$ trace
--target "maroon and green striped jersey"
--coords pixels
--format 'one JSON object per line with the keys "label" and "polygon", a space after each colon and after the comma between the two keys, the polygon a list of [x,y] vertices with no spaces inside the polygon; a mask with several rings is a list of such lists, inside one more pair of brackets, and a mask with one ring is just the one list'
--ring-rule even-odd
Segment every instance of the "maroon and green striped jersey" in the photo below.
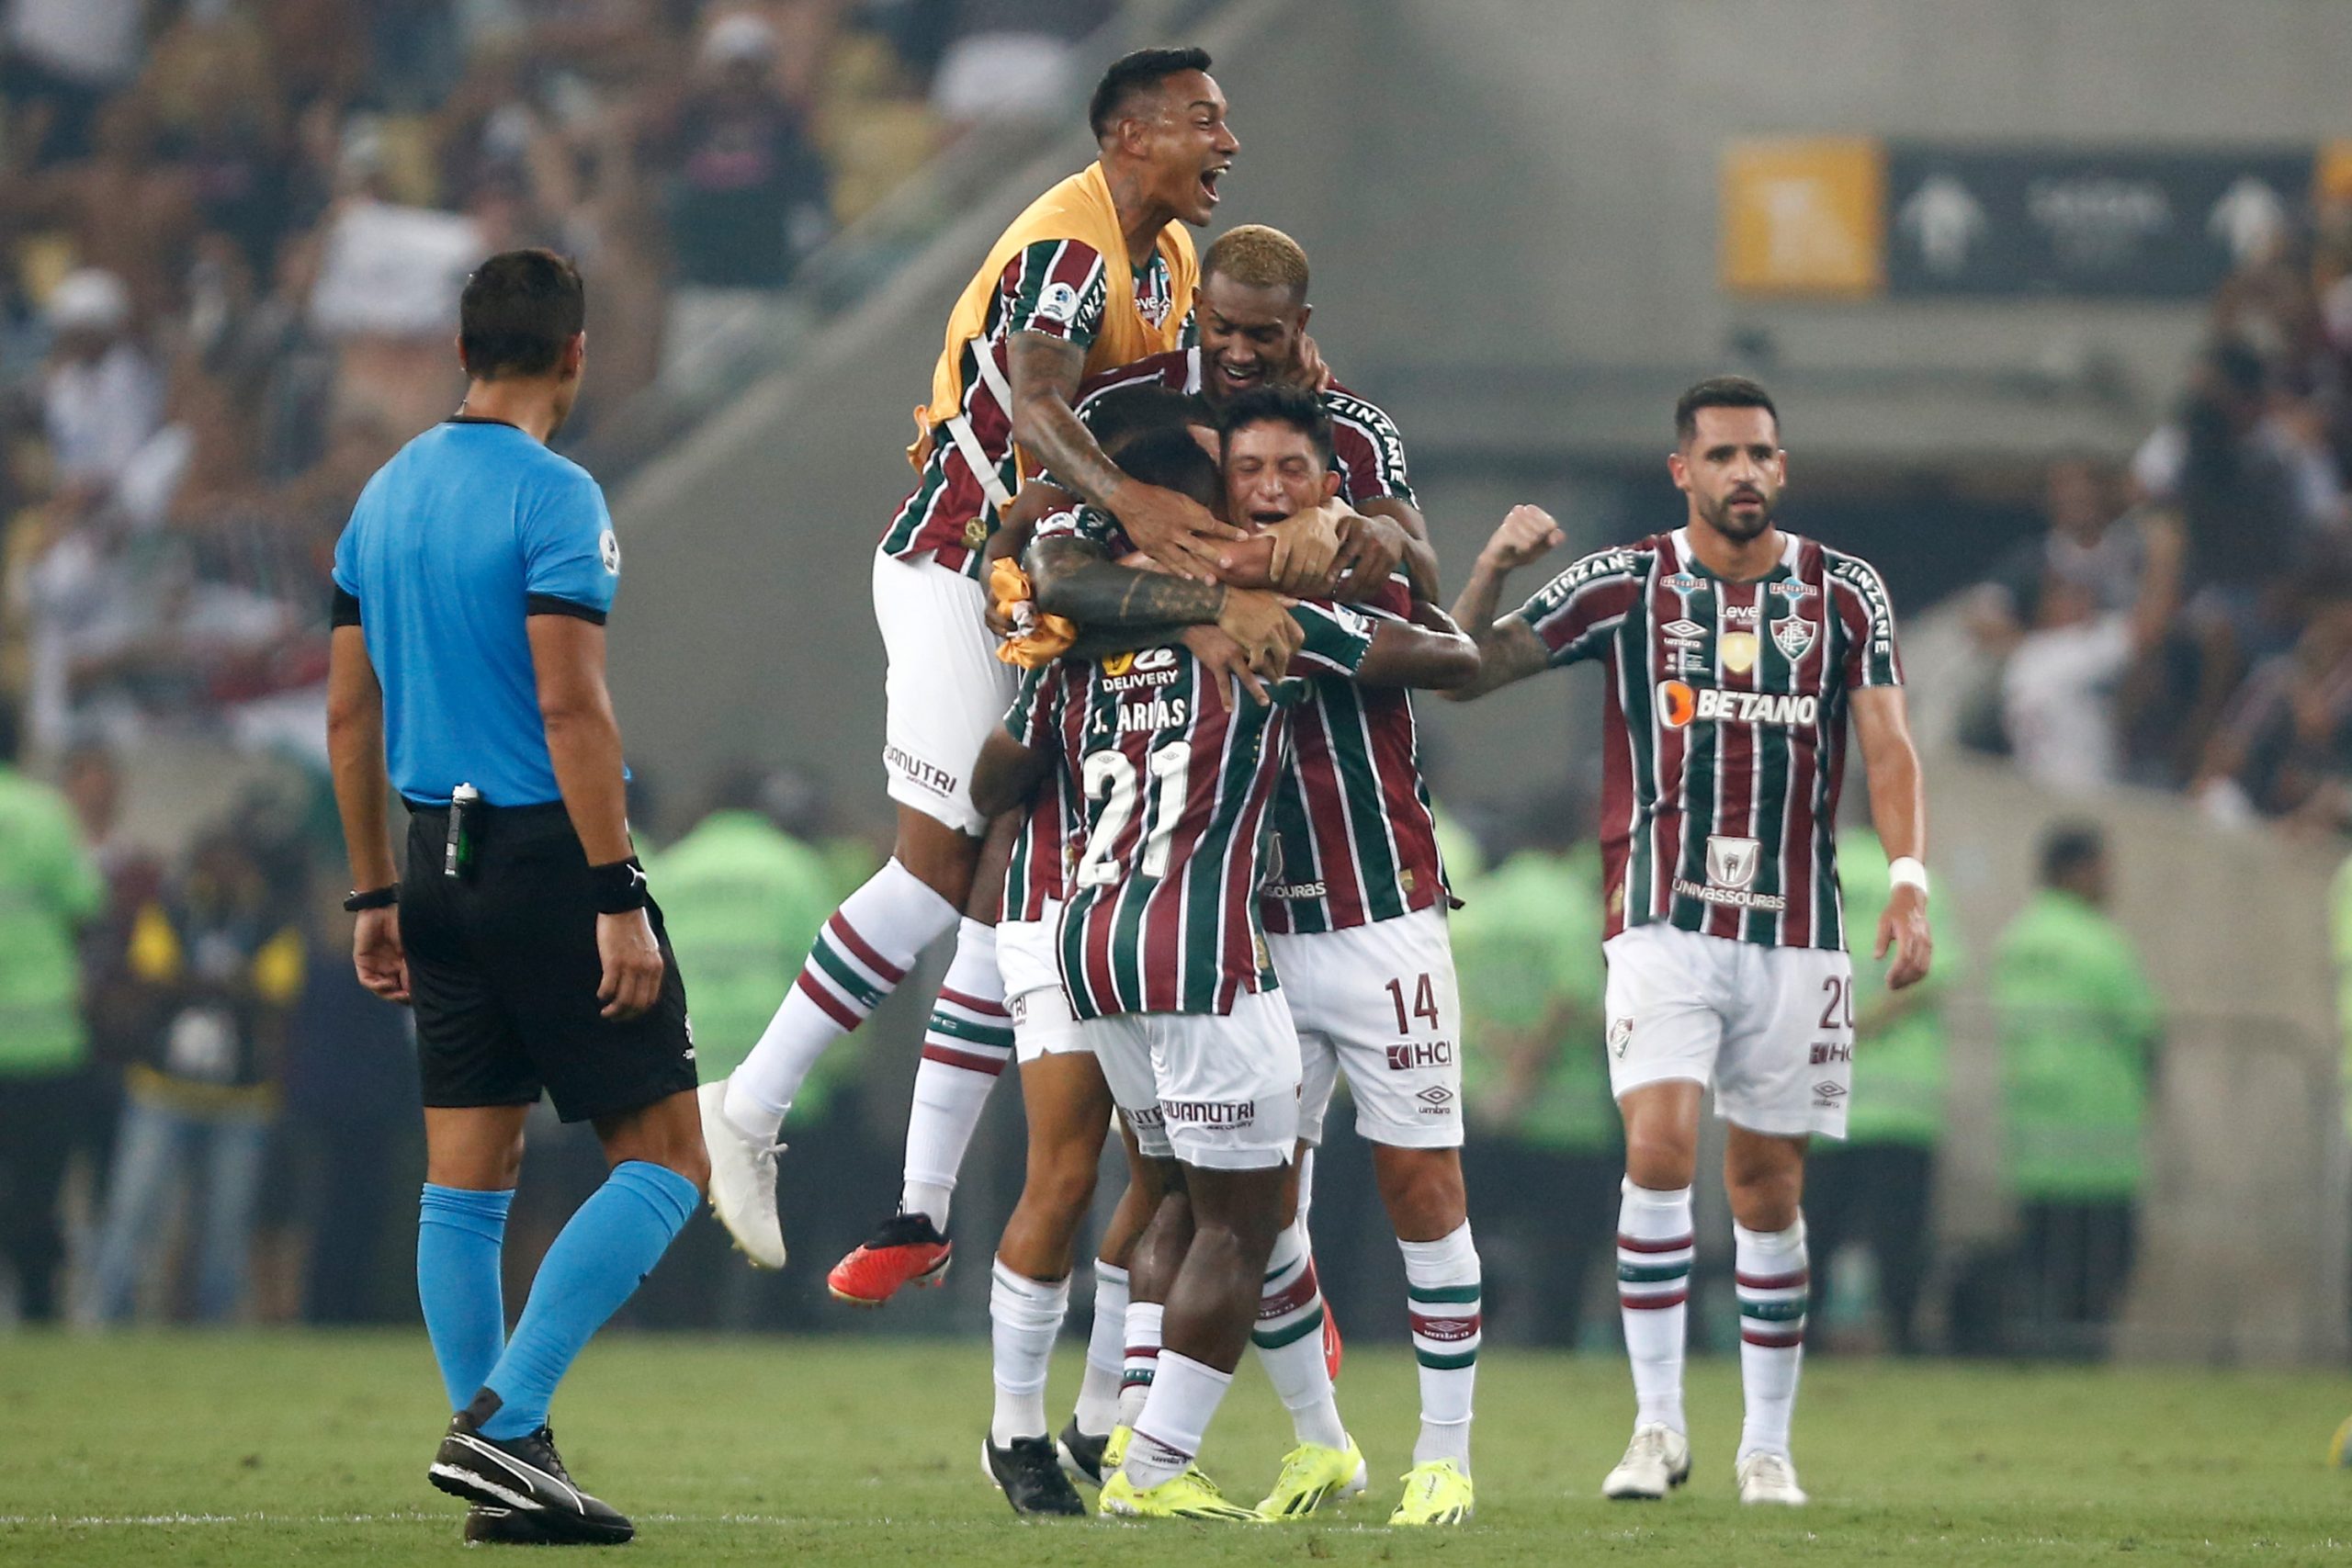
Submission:
{"label": "maroon and green striped jersey", "polygon": [[[1321,394],[1324,406],[1332,422],[1336,461],[1342,481],[1342,497],[1359,509],[1372,501],[1389,498],[1418,506],[1408,473],[1402,438],[1392,418],[1376,405],[1335,384]],[[1082,382],[1076,408],[1082,415],[1091,400],[1114,389],[1149,385],[1197,395],[1203,390],[1202,348],[1195,346],[1154,355],[1099,373]]]}
{"label": "maroon and green striped jersey", "polygon": [[1605,867],[1605,937],[1647,922],[1766,945],[1843,949],[1845,942],[1833,833],[1843,768],[1849,693],[1859,687],[1901,684],[1893,606],[1877,571],[1860,558],[1790,534],[1776,569],[1752,583],[1718,580],[1695,559],[1686,528],[1581,558],[1511,615],[1542,639],[1555,666],[1603,658],[1608,669],[1600,831]]}
{"label": "maroon and green striped jersey", "polygon": [[[1022,481],[1010,408],[1009,342],[1013,333],[1035,333],[1086,348],[1100,332],[1110,285],[1108,264],[1098,251],[1076,240],[1044,240],[1030,244],[1005,265],[981,333],[965,345],[960,373],[965,392],[962,413],[976,447],[1008,495],[1017,493]],[[944,426],[933,432],[933,448],[911,493],[895,514],[881,542],[882,551],[902,560],[931,552],[939,565],[977,578],[986,546],[1000,523],[980,472],[957,439]],[[1131,279],[1136,299],[1145,319],[1157,324],[1190,303],[1172,300],[1166,260],[1156,249]]]}
{"label": "maroon and green striped jersey", "polygon": [[[1283,934],[1345,930],[1428,908],[1446,895],[1431,804],[1418,762],[1418,732],[1410,694],[1402,688],[1370,688],[1328,675],[1309,682],[1308,694],[1290,717],[1291,746],[1272,807],[1273,847],[1260,908],[1266,931]],[[1373,616],[1409,617],[1411,592],[1400,577],[1363,609]]]}
{"label": "maroon and green striped jersey", "polygon": [[[1129,1012],[1229,1013],[1238,995],[1273,987],[1258,908],[1266,817],[1287,745],[1287,719],[1312,675],[1352,673],[1370,649],[1372,624],[1351,609],[1306,603],[1294,609],[1306,638],[1269,705],[1239,694],[1181,646],[1153,648],[1073,666],[1066,699],[1080,719],[1066,760],[1082,827],[1083,848],[1069,877],[1057,951],[1064,984],[1079,1019]],[[1107,515],[1084,508],[1041,524],[1041,535],[1071,529],[1124,556],[1128,544]]]}
{"label": "maroon and green striped jersey", "polygon": [[[1034,792],[1012,848],[1001,907],[1001,920],[1040,920],[1067,897],[1067,879],[1080,847],[1074,837],[1080,825],[1070,773],[1058,762]],[[1080,711],[1069,699],[1075,666],[1058,660],[1026,671],[1003,722],[1006,731],[1027,750],[1057,759],[1072,754],[1079,745]]]}

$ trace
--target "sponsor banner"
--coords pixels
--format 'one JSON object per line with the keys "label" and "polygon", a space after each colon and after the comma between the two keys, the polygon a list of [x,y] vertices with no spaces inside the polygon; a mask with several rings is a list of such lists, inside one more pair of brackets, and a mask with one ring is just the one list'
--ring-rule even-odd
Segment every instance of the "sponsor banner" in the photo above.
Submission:
{"label": "sponsor banner", "polygon": [[2286,233],[2314,192],[2315,160],[2312,149],[2163,150],[2078,147],[1976,147],[1898,141],[1887,149],[1887,291],[1895,296],[1948,295],[2002,296],[2036,295],[2204,299],[2242,262],[2261,254]]}

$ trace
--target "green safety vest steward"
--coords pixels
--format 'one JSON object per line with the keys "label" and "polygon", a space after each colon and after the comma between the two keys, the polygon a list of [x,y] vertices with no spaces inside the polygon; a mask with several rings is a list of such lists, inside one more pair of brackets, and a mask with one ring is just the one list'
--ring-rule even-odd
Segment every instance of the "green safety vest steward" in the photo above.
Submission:
{"label": "green safety vest steward", "polygon": [[75,1070],[87,1057],[87,1038],[80,1010],[80,972],[75,942],[77,928],[99,913],[106,897],[104,884],[81,842],[78,826],[62,795],[9,767],[0,766],[0,1077],[44,1076]]}
{"label": "green safety vest steward", "polygon": [[1838,862],[1854,971],[1854,1012],[1857,1027],[1847,1143],[1933,1145],[1941,1140],[1949,1035],[1944,1005],[1962,967],[1962,953],[1945,910],[1931,897],[1928,910],[1935,958],[1928,978],[1902,992],[1889,992],[1885,983],[1886,964],[1870,957],[1878,924],[1891,893],[1887,856],[1875,834],[1866,829],[1839,835]]}
{"label": "green safety vest steward", "polygon": [[[1512,1049],[1532,1043],[1553,1048],[1540,1077],[1525,1101],[1511,1111],[1506,1126],[1521,1142],[1564,1153],[1602,1153],[1616,1146],[1618,1120],[1609,1090],[1600,1029],[1603,986],[1598,855],[1581,850],[1571,856],[1523,851],[1464,890],[1465,907],[1453,916],[1451,934],[1464,1010],[1465,1089],[1474,1107],[1504,1092]],[[1568,1028],[1566,1038],[1544,1038],[1543,1032]]]}
{"label": "green safety vest steward", "polygon": [[[798,975],[811,942],[842,892],[834,867],[824,855],[751,811],[723,810],[712,813],[673,846],[653,856],[646,873],[688,987],[697,1068],[705,1083],[730,1074],[748,1054]],[[855,1053],[831,1052],[823,1056],[795,1100],[796,1112],[813,1113],[854,1063]]]}
{"label": "green safety vest steward", "polygon": [[1990,985],[2003,1055],[2007,1170],[2013,1193],[2023,1200],[2079,1201],[2129,1199],[2137,1193],[2143,1176],[2142,1140],[2153,1052],[2161,1032],[2161,1007],[2131,940],[2119,926],[2089,903],[2068,892],[2045,887],[2032,898],[1998,938]]}

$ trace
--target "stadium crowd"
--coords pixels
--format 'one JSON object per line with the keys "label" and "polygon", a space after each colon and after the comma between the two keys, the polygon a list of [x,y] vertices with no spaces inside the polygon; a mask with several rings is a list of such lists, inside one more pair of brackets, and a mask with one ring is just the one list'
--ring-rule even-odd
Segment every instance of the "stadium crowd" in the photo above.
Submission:
{"label": "stadium crowd", "polygon": [[461,387],[448,350],[457,280],[483,254],[545,243],[579,257],[596,302],[596,373],[569,439],[628,452],[632,407],[649,389],[711,374],[710,356],[788,284],[799,261],[967,124],[1054,101],[1072,40],[1112,9],[1103,0],[7,0],[0,18],[0,469],[1,682],[23,696],[30,739],[43,752],[96,734],[123,745],[159,727],[194,727],[247,747],[316,750],[328,553],[365,479],[408,435],[447,412]]}
{"label": "stadium crowd", "polygon": [[[17,1316],[365,1319],[413,1311],[399,1211],[421,1168],[408,1024],[356,985],[323,803],[313,781],[225,801],[181,855],[159,861],[119,834],[119,758],[176,727],[261,750],[317,750],[330,551],[368,473],[456,400],[447,311],[462,273],[489,251],[544,242],[580,257],[594,302],[595,369],[571,438],[592,444],[792,277],[799,261],[968,120],[1060,101],[1069,40],[1110,8],[1077,0],[7,0],[0,39],[0,677],[62,797],[0,768],[0,808],[28,825],[0,853],[11,940],[0,953],[0,1221]],[[1981,731],[2055,784],[2165,779],[2244,812],[2352,824],[2352,288],[2288,254],[2236,280],[2217,304],[2217,343],[2173,419],[2123,468],[2073,457],[2051,468],[2048,536],[2006,563],[1972,605],[1981,642],[2003,662]],[[1560,1343],[1603,1332],[1619,1140],[1600,1055],[1599,866],[1577,814],[1549,802],[1451,854],[1467,900],[1454,935],[1470,1014],[1471,1179],[1494,1253],[1502,1336]],[[2112,1158],[2013,1162],[2022,1247],[1966,1288],[2044,1293],[2048,1316],[2096,1324],[2120,1288],[2155,1029],[2125,940],[2099,916],[2096,844],[2075,838],[2045,856],[2048,886],[2013,929],[2016,974],[2064,972],[2070,1024],[2020,1071],[2011,1110],[2019,1151],[2098,1128]],[[654,865],[682,966],[693,975],[705,1078],[721,1077],[758,1035],[829,909],[873,867],[873,849],[831,827],[805,784],[742,775]],[[1819,1316],[1834,1334],[1877,1302],[1894,1348],[1918,1345],[1944,1055],[1941,984],[1930,995],[1863,999],[1853,1147],[1823,1160],[1815,1218],[1827,1260],[1852,1236],[1876,1277]],[[809,1280],[749,1277],[702,1224],[635,1310],[648,1322],[820,1325]],[[820,1169],[890,1168],[843,1051],[801,1092],[794,1140]],[[541,1243],[597,1171],[591,1145],[546,1138],[534,1157],[581,1162],[574,1182],[526,1182],[547,1212],[515,1222]],[[1886,870],[1862,837],[1849,849],[1855,930],[1870,929]],[[1376,1222],[1361,1180],[1324,1184],[1331,1235]],[[1323,1266],[1343,1303],[1351,1257],[1385,1251],[1333,1245]]]}
{"label": "stadium crowd", "polygon": [[2186,789],[2220,822],[2267,819],[2324,837],[2352,828],[2352,213],[2323,210],[2310,232],[2288,234],[2231,277],[2213,300],[2206,346],[2165,420],[2129,456],[2070,453],[2048,466],[2042,510],[2046,532],[2014,550],[1970,598],[1967,614],[1985,674],[1967,734],[1980,749],[2009,752],[2028,776],[2053,789],[2089,795],[2120,783]]}

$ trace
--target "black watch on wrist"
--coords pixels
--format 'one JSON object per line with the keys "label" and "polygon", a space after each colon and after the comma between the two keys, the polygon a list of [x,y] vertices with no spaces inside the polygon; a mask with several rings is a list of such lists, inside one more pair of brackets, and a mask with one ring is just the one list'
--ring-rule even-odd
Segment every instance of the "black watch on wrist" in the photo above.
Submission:
{"label": "black watch on wrist", "polygon": [[644,908],[649,901],[645,874],[638,858],[633,856],[627,860],[590,867],[595,908],[599,914],[618,915]]}
{"label": "black watch on wrist", "polygon": [[394,884],[369,890],[350,892],[343,902],[343,907],[346,912],[355,913],[395,906],[398,900],[398,886]]}

